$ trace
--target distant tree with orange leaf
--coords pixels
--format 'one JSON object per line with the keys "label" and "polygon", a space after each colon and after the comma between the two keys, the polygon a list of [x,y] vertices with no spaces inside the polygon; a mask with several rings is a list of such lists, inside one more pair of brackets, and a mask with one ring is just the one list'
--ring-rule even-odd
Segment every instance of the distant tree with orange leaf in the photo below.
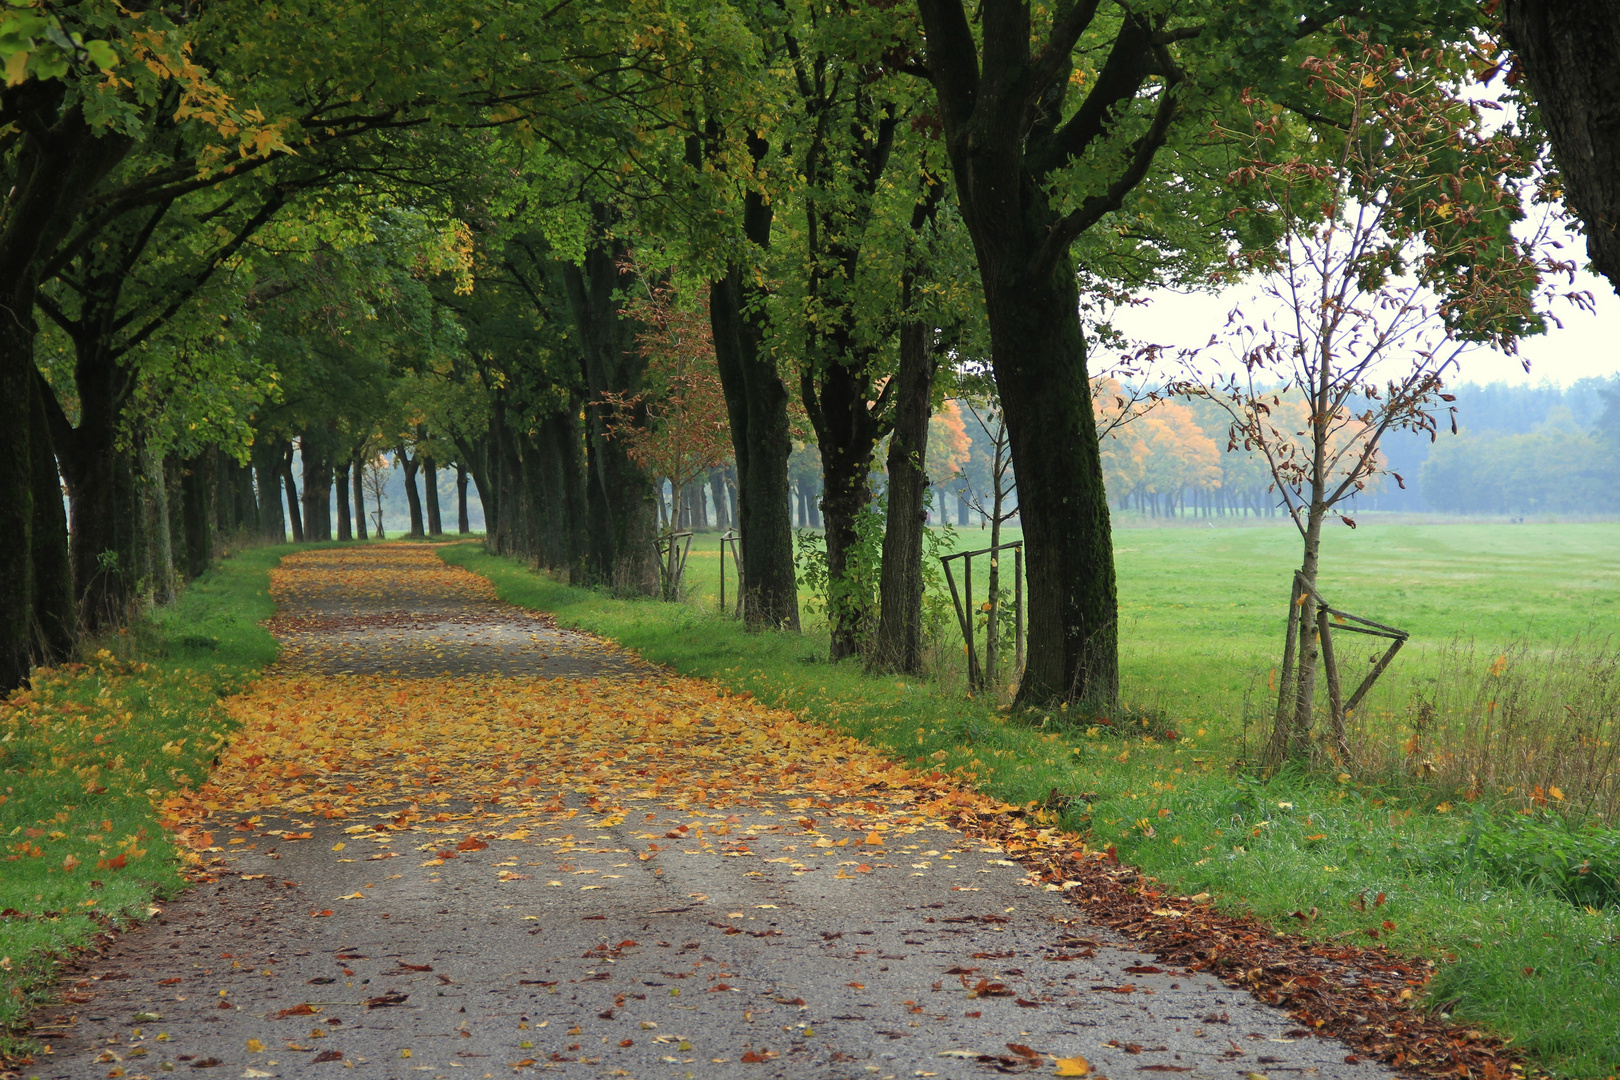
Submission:
{"label": "distant tree with orange leaf", "polygon": [[642,325],[636,344],[648,361],[642,385],[635,393],[604,393],[602,406],[612,411],[606,427],[611,437],[623,443],[629,457],[647,473],[670,482],[675,496],[669,527],[671,533],[685,524],[680,493],[708,469],[726,462],[731,452],[729,420],[718,372],[710,324],[708,292],[699,289],[693,299],[684,298],[674,282],[667,277],[652,281],[633,261],[627,261],[622,271],[636,282],[623,304],[623,314]]}
{"label": "distant tree with orange leaf", "polygon": [[[930,482],[942,492],[961,476],[962,471],[971,458],[972,443],[960,405],[955,399],[944,402],[931,418],[926,454],[926,470]],[[936,512],[943,517],[946,508],[937,505]]]}

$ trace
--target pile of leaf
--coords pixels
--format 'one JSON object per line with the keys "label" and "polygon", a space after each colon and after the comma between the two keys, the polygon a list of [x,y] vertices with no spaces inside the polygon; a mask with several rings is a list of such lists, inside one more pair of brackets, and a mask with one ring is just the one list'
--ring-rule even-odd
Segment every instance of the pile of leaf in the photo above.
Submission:
{"label": "pile of leaf", "polygon": [[1526,1068],[1524,1055],[1494,1036],[1453,1023],[1423,1008],[1424,989],[1434,971],[1432,961],[1394,955],[1384,948],[1368,948],[1280,932],[1255,917],[1217,912],[1204,896],[1191,897],[1167,894],[1159,883],[1119,863],[1111,848],[1100,852],[1080,843],[1053,854],[1046,845],[1033,844],[1025,809],[1009,813],[959,813],[952,822],[972,837],[1003,844],[1011,853],[1022,851],[1033,880],[1062,891],[1086,912],[1089,921],[1117,930],[1161,962],[1192,972],[1205,972],[1287,1012],[1311,1032],[1341,1040],[1353,1049],[1345,1061],[1376,1060],[1410,1075],[1498,1080],[1546,1075]]}

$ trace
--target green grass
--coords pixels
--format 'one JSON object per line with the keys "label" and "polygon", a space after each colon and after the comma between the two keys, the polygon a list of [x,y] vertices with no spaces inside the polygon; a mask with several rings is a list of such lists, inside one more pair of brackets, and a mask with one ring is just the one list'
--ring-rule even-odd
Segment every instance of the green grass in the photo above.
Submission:
{"label": "green grass", "polygon": [[[231,728],[219,701],[277,656],[277,643],[259,623],[273,612],[267,575],[289,546],[246,550],[191,584],[178,602],[128,632],[86,648],[83,662],[35,673],[34,686],[0,705],[0,956],[0,1033],[10,1032],[49,988],[59,961],[107,925],[145,917],[153,900],[169,896],[183,886],[178,855],[159,822],[154,800],[171,790],[200,783]],[[0,1052],[23,1044],[0,1034]]]}
{"label": "green grass", "polygon": [[[568,587],[470,545],[440,549],[444,559],[487,576],[503,598],[621,642],[685,674],[704,676],[865,739],[902,758],[969,770],[982,790],[1013,803],[1069,796],[1063,824],[1118,848],[1121,858],[1186,892],[1208,891],[1221,904],[1311,934],[1385,945],[1437,961],[1428,1004],[1511,1037],[1546,1068],[1571,1077],[1611,1077],[1620,1061],[1620,910],[1573,905],[1549,882],[1499,859],[1457,855],[1472,826],[1499,831],[1512,807],[1483,799],[1471,806],[1406,776],[1358,778],[1289,773],[1264,781],[1244,769],[1244,695],[1261,686],[1279,638],[1286,583],[1299,543],[1290,529],[1136,530],[1118,532],[1125,693],[1163,715],[1155,727],[1124,733],[1070,722],[1062,711],[1034,724],[1012,722],[990,700],[970,701],[929,681],[867,675],[855,664],[828,665],[824,634],[751,633],[715,613],[701,551],[692,553],[696,599],[684,605],[619,599]],[[1611,619],[1620,589],[1613,525],[1393,526],[1329,536],[1322,591],[1343,608],[1413,630],[1414,643],[1387,685],[1391,701],[1441,674],[1442,646],[1459,633],[1547,642]],[[976,530],[963,530],[958,543],[981,547]]]}

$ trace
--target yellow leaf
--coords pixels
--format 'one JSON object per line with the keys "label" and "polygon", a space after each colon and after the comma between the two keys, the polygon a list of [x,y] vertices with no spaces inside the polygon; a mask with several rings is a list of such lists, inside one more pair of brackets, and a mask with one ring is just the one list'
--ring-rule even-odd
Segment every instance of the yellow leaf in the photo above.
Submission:
{"label": "yellow leaf", "polygon": [[1086,1059],[1080,1056],[1068,1058],[1059,1058],[1055,1059],[1056,1070],[1054,1075],[1069,1077],[1080,1077],[1087,1076],[1090,1072],[1090,1066]]}
{"label": "yellow leaf", "polygon": [[247,1039],[246,1048],[250,1053],[260,1053],[264,1051],[265,1047],[261,1041],[255,1038]]}

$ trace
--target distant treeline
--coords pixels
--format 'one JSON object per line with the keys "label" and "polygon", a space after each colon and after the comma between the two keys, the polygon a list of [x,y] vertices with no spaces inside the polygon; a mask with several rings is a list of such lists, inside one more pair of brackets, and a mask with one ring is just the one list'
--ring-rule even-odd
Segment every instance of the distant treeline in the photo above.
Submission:
{"label": "distant treeline", "polygon": [[[1564,389],[1553,385],[1465,384],[1454,388],[1458,435],[1451,434],[1449,418],[1441,416],[1437,437],[1397,431],[1381,443],[1385,463],[1401,479],[1381,478],[1356,499],[1356,509],[1505,515],[1620,513],[1620,377],[1583,379]],[[1226,415],[1209,401],[1163,401],[1103,439],[1104,478],[1114,507],[1152,517],[1274,517],[1281,511],[1263,459],[1242,449],[1228,450]],[[965,524],[977,520],[955,496],[989,489],[985,433],[950,403],[935,419],[930,444],[930,475],[949,474],[934,503]]]}
{"label": "distant treeline", "polygon": [[1388,484],[1363,502],[1367,508],[1506,515],[1615,513],[1620,510],[1620,378],[1580,380],[1566,389],[1553,386],[1465,385],[1454,388],[1459,434],[1441,433],[1431,445],[1428,439],[1404,433],[1385,442],[1390,465],[1407,477],[1407,492]]}

